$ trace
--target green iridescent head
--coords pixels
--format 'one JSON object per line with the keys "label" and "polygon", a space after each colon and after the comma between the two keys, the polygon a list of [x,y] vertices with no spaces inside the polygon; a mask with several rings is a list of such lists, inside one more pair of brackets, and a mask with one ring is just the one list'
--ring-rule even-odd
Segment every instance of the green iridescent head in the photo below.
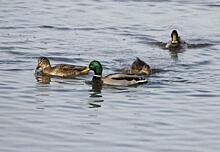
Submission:
{"label": "green iridescent head", "polygon": [[101,77],[103,69],[101,63],[99,61],[95,60],[94,59],[91,63],[90,61],[89,68],[91,70],[93,70],[95,75],[100,75]]}

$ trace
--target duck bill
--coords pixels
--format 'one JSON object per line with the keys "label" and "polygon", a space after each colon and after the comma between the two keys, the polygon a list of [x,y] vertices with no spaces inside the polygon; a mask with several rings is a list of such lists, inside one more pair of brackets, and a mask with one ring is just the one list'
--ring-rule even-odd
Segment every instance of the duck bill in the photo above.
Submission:
{"label": "duck bill", "polygon": [[80,72],[83,74],[89,74],[87,73],[91,70],[89,69],[91,68],[87,67],[82,71]]}
{"label": "duck bill", "polygon": [[176,34],[173,34],[172,39],[172,44],[177,44],[178,43],[177,36]]}
{"label": "duck bill", "polygon": [[38,65],[34,71],[35,74],[38,74],[42,72],[42,68],[39,66]]}

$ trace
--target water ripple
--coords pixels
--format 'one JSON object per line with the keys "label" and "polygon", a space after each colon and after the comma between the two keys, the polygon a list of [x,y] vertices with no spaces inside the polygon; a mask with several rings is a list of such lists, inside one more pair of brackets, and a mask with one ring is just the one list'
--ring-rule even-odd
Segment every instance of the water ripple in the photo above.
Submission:
{"label": "water ripple", "polygon": [[[214,0],[198,1],[182,0],[178,1],[164,0],[112,0],[108,1],[100,0],[81,1],[77,0],[71,1],[41,0],[36,3],[32,0],[28,1],[16,0],[12,1],[2,1],[0,8],[0,79],[0,151],[21,152],[28,151],[39,152],[78,151],[116,151],[139,152],[152,151],[158,152],[167,151],[172,152],[181,151],[194,152],[209,151],[218,152],[220,148],[220,123],[219,119],[220,113],[219,93],[220,89],[219,74],[220,66],[220,41],[219,2]],[[100,60],[103,66],[103,75],[114,73],[117,69],[128,68],[138,56],[150,65],[153,71],[146,84],[132,87],[123,87],[105,86],[101,88],[92,86],[90,82],[94,74],[92,70],[88,75],[71,79],[64,79],[53,77],[35,77],[33,70],[36,66],[37,60],[41,55],[49,58],[52,65],[63,63],[67,64],[88,65],[94,59]],[[182,39],[189,43],[186,49],[170,51],[162,48],[170,38],[170,33],[173,29],[177,29]]]}

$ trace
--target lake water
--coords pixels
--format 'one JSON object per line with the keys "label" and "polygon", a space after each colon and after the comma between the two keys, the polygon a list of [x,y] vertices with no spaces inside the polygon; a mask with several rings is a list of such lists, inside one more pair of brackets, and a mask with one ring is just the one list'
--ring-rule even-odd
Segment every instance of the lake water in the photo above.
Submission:
{"label": "lake water", "polygon": [[[147,151],[160,152],[219,152],[220,148],[220,33],[220,1],[216,0],[175,0],[66,0],[62,1],[56,0],[27,0],[0,0],[0,152],[7,152],[86,152],[90,151],[103,152],[143,152]],[[33,74],[39,56],[47,56],[53,65],[61,63],[84,65],[88,65],[91,60],[96,59],[102,62],[104,69],[104,75],[114,72],[118,69],[128,67],[138,56],[152,67],[162,71],[149,77],[147,84],[133,87],[105,87],[99,92],[95,92],[90,85],[86,84],[84,80],[90,80],[93,74],[73,79],[66,79],[52,78],[50,84],[44,84],[37,82]],[[170,34],[173,29],[177,29],[181,38],[194,46],[178,52],[171,52],[160,47],[159,42],[167,42],[170,38]]]}

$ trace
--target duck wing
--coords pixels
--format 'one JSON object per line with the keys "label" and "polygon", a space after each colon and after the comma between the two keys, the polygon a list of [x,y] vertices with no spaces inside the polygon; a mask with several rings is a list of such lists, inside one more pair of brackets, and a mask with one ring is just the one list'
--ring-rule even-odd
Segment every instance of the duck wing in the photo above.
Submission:
{"label": "duck wing", "polygon": [[71,65],[67,64],[59,64],[54,67],[53,68],[53,72],[51,72],[55,75],[63,77],[72,77],[80,75],[83,70],[87,68],[86,66]]}
{"label": "duck wing", "polygon": [[125,80],[130,81],[134,80],[137,81],[142,80],[145,78],[137,75],[132,74],[128,74],[118,73],[116,74],[111,74],[106,76],[105,78],[108,78],[116,80]]}
{"label": "duck wing", "polygon": [[103,82],[104,84],[113,85],[121,85],[126,86],[133,85],[141,83],[144,83],[148,81],[143,77],[131,74],[123,74],[119,73],[117,74],[112,74],[108,75],[103,78]]}
{"label": "duck wing", "polygon": [[60,69],[65,71],[68,70],[74,70],[81,71],[85,69],[87,67],[85,66],[72,65],[68,64],[59,64],[55,66],[55,68]]}

